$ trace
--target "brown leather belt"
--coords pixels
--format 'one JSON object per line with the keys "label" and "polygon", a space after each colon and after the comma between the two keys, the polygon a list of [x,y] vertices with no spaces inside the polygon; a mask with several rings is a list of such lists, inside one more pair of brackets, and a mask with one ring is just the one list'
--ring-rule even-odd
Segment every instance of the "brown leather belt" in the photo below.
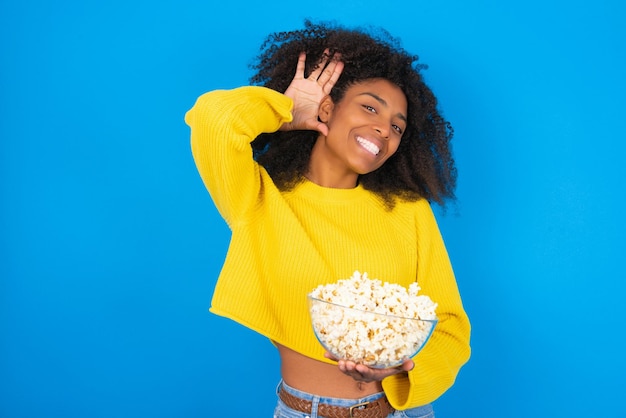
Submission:
{"label": "brown leather belt", "polygon": [[[370,402],[358,403],[350,407],[342,407],[330,405],[322,403],[318,404],[318,415],[327,418],[385,418],[395,410],[389,403],[386,397],[382,396],[381,398]],[[279,392],[279,398],[290,408],[305,413],[310,414],[312,409],[312,402],[293,395],[282,389]]]}

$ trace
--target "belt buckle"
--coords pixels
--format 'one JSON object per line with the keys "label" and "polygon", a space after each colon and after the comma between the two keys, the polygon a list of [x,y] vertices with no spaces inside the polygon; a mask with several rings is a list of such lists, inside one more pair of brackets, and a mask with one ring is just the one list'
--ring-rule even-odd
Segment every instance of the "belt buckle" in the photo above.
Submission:
{"label": "belt buckle", "polygon": [[354,406],[349,407],[349,416],[350,418],[354,418],[353,411],[354,409],[362,407],[367,405],[371,403],[370,401],[366,401],[368,402],[363,402],[358,404],[352,405]]}

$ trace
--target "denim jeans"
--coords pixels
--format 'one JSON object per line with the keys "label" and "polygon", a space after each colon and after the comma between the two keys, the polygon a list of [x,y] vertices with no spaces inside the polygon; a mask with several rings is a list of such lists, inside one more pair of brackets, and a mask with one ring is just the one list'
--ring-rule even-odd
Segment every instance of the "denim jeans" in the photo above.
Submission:
{"label": "denim jeans", "polygon": [[[343,407],[349,407],[355,404],[369,401],[373,401],[383,396],[383,392],[377,393],[363,398],[355,399],[349,399],[322,397],[298,390],[290,387],[281,381],[276,390],[277,395],[282,390],[300,398],[311,401],[313,404],[311,414],[308,414],[288,408],[279,398],[274,413],[274,418],[325,418],[317,414],[317,408],[320,403]],[[400,411],[395,411],[386,418],[433,418],[435,417],[432,405],[427,405]]]}

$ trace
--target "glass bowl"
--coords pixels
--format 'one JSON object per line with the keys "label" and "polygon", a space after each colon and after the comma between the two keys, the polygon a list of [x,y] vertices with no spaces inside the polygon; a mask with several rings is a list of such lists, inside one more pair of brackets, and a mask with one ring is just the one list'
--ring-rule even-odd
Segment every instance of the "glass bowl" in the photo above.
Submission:
{"label": "glass bowl", "polygon": [[309,311],[314,332],[321,345],[336,358],[349,360],[366,365],[372,368],[385,368],[396,367],[402,364],[405,360],[413,357],[422,349],[429,339],[437,323],[437,319],[427,320],[402,317],[362,310],[343,306],[316,298],[308,295]]}

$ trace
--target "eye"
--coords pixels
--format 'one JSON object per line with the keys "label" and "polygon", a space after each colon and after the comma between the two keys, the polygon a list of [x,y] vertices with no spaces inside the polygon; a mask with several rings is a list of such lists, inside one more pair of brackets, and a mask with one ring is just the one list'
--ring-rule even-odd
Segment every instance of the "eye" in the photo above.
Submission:
{"label": "eye", "polygon": [[394,124],[393,126],[392,124],[392,128],[399,134],[402,134],[403,132],[403,131],[402,127],[399,126]]}
{"label": "eye", "polygon": [[363,108],[369,112],[374,113],[376,113],[376,109],[373,107],[369,105],[362,105]]}

